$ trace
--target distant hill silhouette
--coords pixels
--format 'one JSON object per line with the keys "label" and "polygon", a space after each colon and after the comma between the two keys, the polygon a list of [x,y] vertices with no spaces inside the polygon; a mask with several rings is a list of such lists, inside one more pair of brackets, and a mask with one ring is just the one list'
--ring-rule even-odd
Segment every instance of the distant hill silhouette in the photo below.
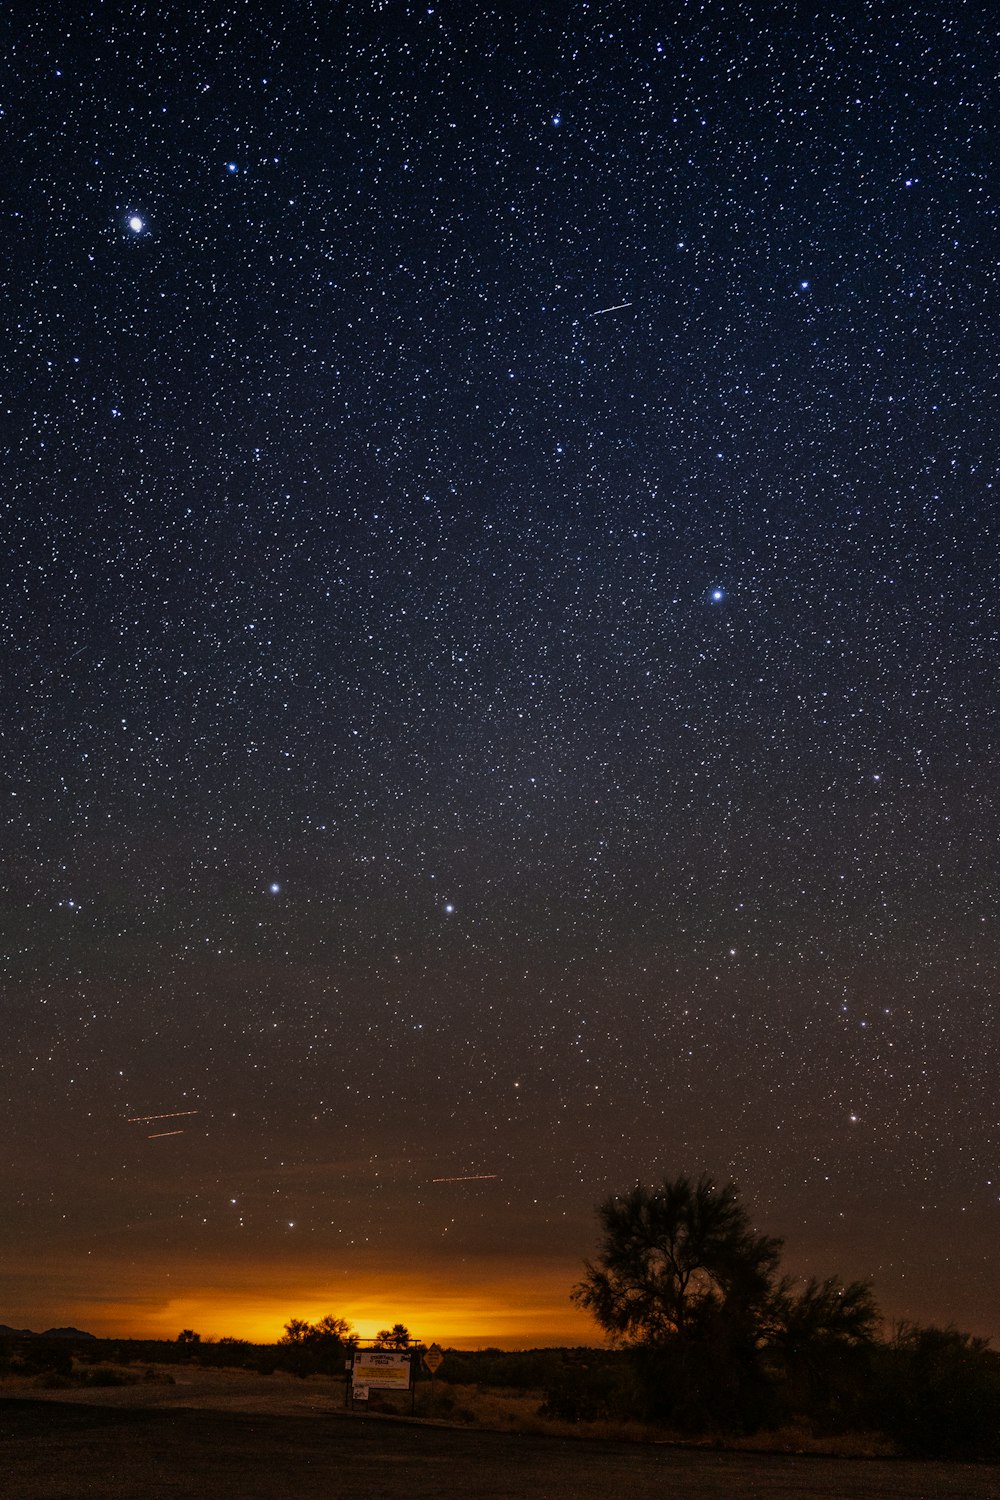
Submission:
{"label": "distant hill silhouette", "polygon": [[0,1324],[0,1337],[39,1338],[83,1340],[96,1340],[96,1336],[72,1327],[51,1328],[41,1333],[36,1333],[29,1329],[18,1329],[5,1324]]}

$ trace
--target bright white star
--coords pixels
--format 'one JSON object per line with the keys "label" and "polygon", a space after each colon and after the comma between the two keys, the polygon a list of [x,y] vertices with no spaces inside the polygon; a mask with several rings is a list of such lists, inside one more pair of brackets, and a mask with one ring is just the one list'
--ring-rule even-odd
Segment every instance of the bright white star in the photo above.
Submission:
{"label": "bright white star", "polygon": [[138,234],[142,232],[145,227],[144,221],[139,215],[131,215],[128,220],[128,226],[134,233]]}

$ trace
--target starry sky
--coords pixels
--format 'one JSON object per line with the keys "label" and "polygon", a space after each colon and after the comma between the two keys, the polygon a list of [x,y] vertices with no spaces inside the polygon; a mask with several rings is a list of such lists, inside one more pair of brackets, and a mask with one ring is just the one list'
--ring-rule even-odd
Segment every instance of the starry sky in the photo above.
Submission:
{"label": "starry sky", "polygon": [[871,1277],[885,1312],[999,1335],[998,978],[997,242],[995,17],[977,4],[538,3],[174,4],[15,6],[4,19],[0,98],[4,126],[3,591],[0,1322],[124,1333],[275,1336],[288,1316],[346,1315],[365,1332],[400,1318],[423,1336],[499,1344],[594,1338],[567,1296],[597,1238],[593,1206],[610,1192],[682,1170],[735,1179],[796,1272]]}

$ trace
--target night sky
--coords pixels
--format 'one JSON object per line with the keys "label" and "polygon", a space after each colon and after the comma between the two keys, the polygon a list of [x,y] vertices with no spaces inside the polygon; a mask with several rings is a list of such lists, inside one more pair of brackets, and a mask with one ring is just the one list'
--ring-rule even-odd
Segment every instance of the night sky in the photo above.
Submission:
{"label": "night sky", "polygon": [[614,1190],[682,1171],[735,1179],[796,1272],[872,1278],[884,1312],[1000,1335],[998,796],[997,245],[995,16],[979,4],[661,5],[411,2],[184,5],[13,6],[2,34],[3,550],[0,1322],[124,1333],[275,1336],[289,1316],[347,1315],[365,1333],[399,1318],[422,1336],[504,1344],[597,1337],[567,1296],[596,1240],[595,1203]]}

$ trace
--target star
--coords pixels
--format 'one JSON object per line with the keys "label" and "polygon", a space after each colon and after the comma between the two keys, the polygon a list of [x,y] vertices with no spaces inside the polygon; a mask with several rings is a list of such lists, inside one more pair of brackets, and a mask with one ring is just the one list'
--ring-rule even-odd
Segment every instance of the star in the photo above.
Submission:
{"label": "star", "polygon": [[128,220],[128,226],[131,231],[136,234],[142,233],[145,228],[145,221],[138,215],[131,215]]}

